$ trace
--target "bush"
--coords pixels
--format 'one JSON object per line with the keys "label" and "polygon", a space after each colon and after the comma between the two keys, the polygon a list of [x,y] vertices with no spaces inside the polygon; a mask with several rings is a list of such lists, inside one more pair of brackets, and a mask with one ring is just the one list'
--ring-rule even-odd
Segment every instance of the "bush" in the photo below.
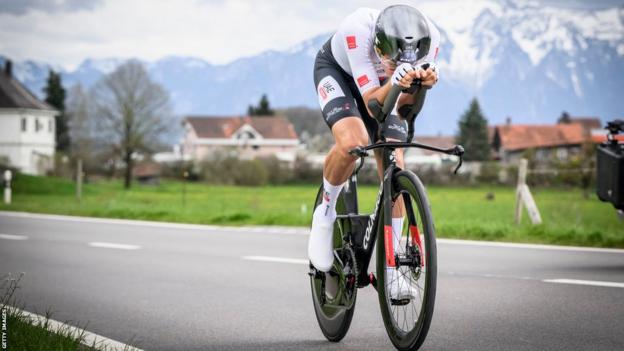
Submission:
{"label": "bush", "polygon": [[477,181],[480,183],[495,184],[499,184],[499,175],[501,168],[498,162],[483,162],[481,166],[480,173],[477,177]]}
{"label": "bush", "polygon": [[297,157],[294,164],[293,173],[293,177],[292,181],[296,183],[302,183],[319,184],[322,182],[323,172],[322,168],[316,168],[303,157]]}
{"label": "bush", "polygon": [[291,181],[294,175],[293,169],[292,169],[285,163],[281,161],[275,156],[270,156],[270,157],[258,159],[264,166],[268,173],[268,182],[271,184],[284,184]]}
{"label": "bush", "polygon": [[242,160],[232,157],[222,158],[216,157],[211,160],[203,161],[200,165],[201,178],[209,183],[218,184],[241,185],[258,186],[266,184],[269,178],[269,173],[266,167],[261,160]]}

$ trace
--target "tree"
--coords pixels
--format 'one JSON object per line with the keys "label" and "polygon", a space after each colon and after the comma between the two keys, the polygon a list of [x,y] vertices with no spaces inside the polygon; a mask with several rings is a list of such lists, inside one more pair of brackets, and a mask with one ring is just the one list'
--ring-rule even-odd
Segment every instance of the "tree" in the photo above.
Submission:
{"label": "tree", "polygon": [[68,127],[68,123],[65,112],[65,102],[66,92],[62,85],[60,74],[53,71],[54,70],[49,70],[49,72],[46,85],[43,90],[46,96],[45,102],[57,109],[60,113],[55,118],[56,146],[57,151],[65,152],[69,151],[70,143],[70,139]]}
{"label": "tree", "polygon": [[467,161],[489,161],[491,152],[488,138],[487,121],[483,115],[479,104],[476,98],[473,98],[467,110],[461,117],[459,121],[459,134],[456,138],[456,143],[463,145],[466,151],[464,158]]}
{"label": "tree", "polygon": [[248,110],[248,114],[251,116],[255,115],[258,116],[269,116],[274,115],[274,110],[270,109],[270,105],[266,94],[263,94],[261,98],[257,107],[255,107],[251,105],[249,105]]}
{"label": "tree", "polygon": [[561,115],[557,121],[558,124],[567,124],[571,123],[571,117],[568,112],[564,111],[563,111]]}
{"label": "tree", "polygon": [[92,94],[97,124],[97,137],[112,148],[121,158],[125,165],[124,184],[126,189],[130,188],[132,180],[133,158],[136,152],[150,152],[155,148],[171,124],[167,121],[171,115],[169,96],[168,92],[159,84],[153,81],[140,62],[134,61],[128,61],[111,73],[101,78],[92,89]]}
{"label": "tree", "polygon": [[73,158],[80,159],[87,161],[92,157],[93,147],[93,141],[95,132],[94,123],[90,113],[91,103],[87,92],[83,89],[82,85],[78,84],[69,89],[67,99],[67,104],[65,114],[68,121],[70,146],[69,151]]}

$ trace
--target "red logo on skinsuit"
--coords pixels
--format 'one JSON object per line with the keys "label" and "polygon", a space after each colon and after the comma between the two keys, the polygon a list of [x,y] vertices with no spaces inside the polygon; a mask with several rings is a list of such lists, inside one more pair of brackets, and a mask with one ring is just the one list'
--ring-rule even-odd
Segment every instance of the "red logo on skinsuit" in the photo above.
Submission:
{"label": "red logo on skinsuit", "polygon": [[354,36],[348,36],[346,37],[348,48],[349,49],[353,49],[357,48],[356,39],[356,37]]}
{"label": "red logo on skinsuit", "polygon": [[367,75],[363,75],[359,77],[358,76],[357,81],[358,85],[361,87],[369,83],[370,81]]}
{"label": "red logo on skinsuit", "polygon": [[324,88],[323,87],[319,87],[319,91],[318,89],[320,95],[323,100],[326,100],[327,98],[327,93],[326,93]]}
{"label": "red logo on skinsuit", "polygon": [[437,47],[435,51],[434,58],[435,59],[437,59],[438,54],[439,50],[439,47]]}

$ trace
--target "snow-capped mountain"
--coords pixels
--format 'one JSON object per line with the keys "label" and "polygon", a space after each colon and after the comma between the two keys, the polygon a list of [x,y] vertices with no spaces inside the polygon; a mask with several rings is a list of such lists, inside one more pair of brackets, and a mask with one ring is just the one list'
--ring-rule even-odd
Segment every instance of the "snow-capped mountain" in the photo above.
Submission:
{"label": "snow-capped mountain", "polygon": [[[502,123],[508,115],[516,122],[531,123],[553,123],[564,109],[573,115],[598,116],[605,120],[624,116],[624,100],[621,93],[624,89],[624,5],[598,9],[547,6],[537,2],[478,0],[480,1],[450,1],[423,2],[422,9],[438,26],[443,37],[438,61],[442,80],[429,93],[427,104],[417,122],[418,134],[452,133],[456,130],[457,120],[474,95],[478,98],[490,123]],[[274,107],[318,106],[312,79],[313,62],[317,51],[332,33],[327,33],[305,41],[285,51],[268,51],[253,57],[242,58],[225,65],[213,65],[199,58],[169,57],[145,64],[150,73],[170,91],[176,112],[180,114],[223,115],[244,113],[248,105],[257,102],[262,93],[266,93]],[[104,60],[87,59],[74,71],[62,71],[64,82],[68,86],[78,82],[89,87],[103,74],[110,72],[124,60],[112,58]],[[27,61],[15,63],[16,76],[34,92],[40,95],[49,65]]]}

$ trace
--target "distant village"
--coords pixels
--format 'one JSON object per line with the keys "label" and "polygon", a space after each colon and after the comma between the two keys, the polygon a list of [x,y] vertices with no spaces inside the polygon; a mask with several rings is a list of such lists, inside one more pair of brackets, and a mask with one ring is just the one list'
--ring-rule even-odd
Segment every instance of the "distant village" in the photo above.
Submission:
{"label": "distant village", "polygon": [[[182,119],[183,139],[169,152],[160,152],[149,155],[136,155],[139,159],[134,166],[133,175],[138,178],[152,178],[160,176],[161,165],[177,162],[203,163],[216,153],[242,160],[272,157],[287,166],[292,166],[298,160],[304,159],[312,168],[321,169],[324,159],[324,153],[319,151],[314,152],[301,139],[292,123],[284,116],[187,116]],[[56,133],[55,116],[59,113],[55,108],[40,100],[13,76],[11,61],[7,61],[0,75],[0,163],[27,174],[44,175],[51,173],[55,165]],[[596,144],[605,140],[605,133],[599,117],[581,117],[568,115],[553,124],[534,125],[516,124],[508,117],[505,124],[488,126],[488,143],[491,148],[491,159],[502,164],[515,164],[529,152],[533,155],[533,162],[544,163],[553,159],[565,161],[578,156],[584,144]],[[406,156],[407,166],[436,168],[453,161],[452,157],[431,152],[411,149]],[[445,147],[455,145],[455,136],[416,136],[415,140],[422,143]]]}

